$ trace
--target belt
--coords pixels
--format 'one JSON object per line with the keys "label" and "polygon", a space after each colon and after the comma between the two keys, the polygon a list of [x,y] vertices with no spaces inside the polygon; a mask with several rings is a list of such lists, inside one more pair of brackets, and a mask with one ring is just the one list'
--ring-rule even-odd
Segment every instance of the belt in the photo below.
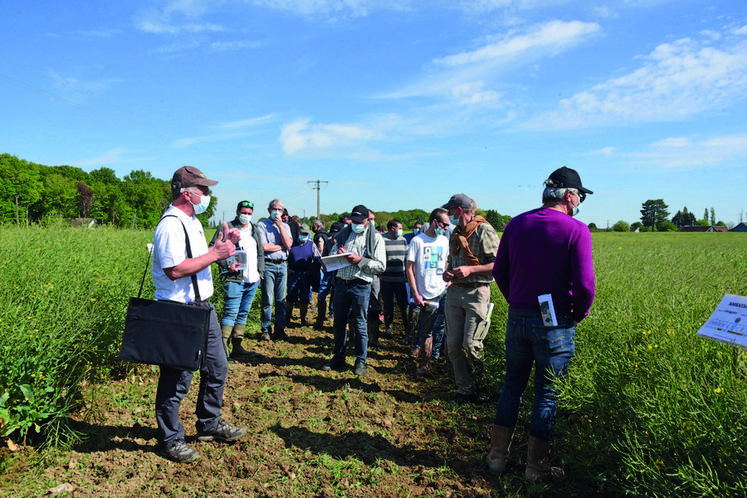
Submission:
{"label": "belt", "polygon": [[462,288],[470,289],[489,285],[489,283],[481,282],[467,282],[463,283],[459,282],[452,282],[452,285]]}
{"label": "belt", "polygon": [[287,260],[272,260],[274,259],[265,258],[265,263],[280,264],[284,263]]}

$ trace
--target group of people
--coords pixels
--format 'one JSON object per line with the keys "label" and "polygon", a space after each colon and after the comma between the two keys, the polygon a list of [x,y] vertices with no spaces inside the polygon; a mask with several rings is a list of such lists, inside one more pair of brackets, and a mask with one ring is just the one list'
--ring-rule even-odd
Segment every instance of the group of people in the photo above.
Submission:
{"label": "group of people", "polygon": [[[576,171],[566,167],[554,171],[545,182],[542,207],[517,216],[508,223],[501,239],[491,225],[477,213],[477,203],[465,194],[454,194],[409,237],[404,236],[401,221],[389,220],[384,234],[375,228],[375,214],[361,203],[327,233],[321,221],[315,220],[312,228],[291,219],[279,198],[269,202],[267,218],[253,223],[254,204],[246,200],[238,203],[235,220],[221,224],[208,245],[197,217],[209,204],[210,187],[218,184],[193,167],[185,166],[176,171],[171,181],[173,201],[154,233],[153,277],[157,297],[213,309],[196,410],[198,440],[233,442],[245,436],[247,430],[230,425],[221,418],[222,396],[229,360],[253,354],[242,347],[248,314],[257,289],[261,288],[261,340],[286,340],[294,306],[298,306],[302,326],[307,324],[313,290],[318,292],[315,328],[323,329],[328,308],[333,319],[334,344],[331,356],[322,370],[345,370],[349,337],[354,351],[353,374],[366,376],[368,348],[380,346],[380,314],[383,310],[384,336],[392,337],[395,303],[404,322],[403,342],[413,344],[412,354],[422,357],[417,375],[427,375],[443,344],[453,370],[456,392],[453,403],[460,404],[487,399],[481,358],[484,340],[488,332],[491,282],[495,281],[509,305],[505,345],[506,373],[491,432],[491,446],[487,456],[488,469],[497,474],[505,472],[520,403],[534,364],[535,389],[525,478],[536,481],[562,476],[562,469],[550,466],[549,457],[557,408],[556,379],[565,375],[574,350],[575,327],[589,312],[594,296],[594,276],[591,257],[591,236],[585,224],[573,218],[590,190],[584,188]],[[156,397],[159,445],[168,457],[179,462],[194,462],[200,455],[186,444],[177,411],[190,386],[192,372],[162,367]],[[209,299],[213,293],[210,264],[218,263],[225,296],[225,309],[220,323]],[[341,263],[334,273],[320,270],[320,258],[332,255]],[[189,233],[190,252],[185,246],[184,229]]]}

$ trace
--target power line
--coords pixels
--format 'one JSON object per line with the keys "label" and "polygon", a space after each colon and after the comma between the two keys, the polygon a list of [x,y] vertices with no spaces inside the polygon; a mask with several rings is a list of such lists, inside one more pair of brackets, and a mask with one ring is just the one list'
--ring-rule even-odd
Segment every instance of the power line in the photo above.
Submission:
{"label": "power line", "polygon": [[307,183],[316,185],[311,188],[314,188],[317,192],[317,203],[316,218],[318,219],[320,215],[320,186],[321,182],[326,184],[330,182],[326,181],[323,181],[316,179],[318,180],[311,181],[307,181]]}

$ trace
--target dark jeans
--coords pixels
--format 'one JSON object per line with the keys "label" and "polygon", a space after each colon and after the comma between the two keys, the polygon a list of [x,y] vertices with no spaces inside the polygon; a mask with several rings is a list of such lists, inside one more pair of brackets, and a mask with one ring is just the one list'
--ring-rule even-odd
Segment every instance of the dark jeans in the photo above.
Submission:
{"label": "dark jeans", "polygon": [[[208,303],[212,310],[206,347],[204,365],[200,370],[200,381],[195,413],[197,417],[196,428],[198,432],[208,432],[215,428],[220,419],[225,382],[228,368],[226,355],[222,340],[221,330],[213,305]],[[161,366],[156,396],[156,416],[158,427],[157,439],[161,443],[169,443],[184,438],[184,428],[179,419],[179,409],[181,402],[189,390],[194,372]]]}
{"label": "dark jeans", "polygon": [[311,300],[312,294],[310,283],[309,276],[306,272],[289,272],[288,277],[287,302],[292,303],[309,304]]}
{"label": "dark jeans", "polygon": [[265,260],[265,277],[261,280],[262,298],[261,328],[263,332],[271,332],[270,328],[271,324],[273,303],[275,306],[275,334],[283,332],[285,327],[285,305],[287,273],[287,266],[285,262],[279,263],[272,263]]}
{"label": "dark jeans", "polygon": [[557,389],[554,382],[566,374],[571,359],[575,352],[575,327],[570,317],[566,316],[557,317],[558,327],[544,327],[540,312],[509,310],[505,343],[506,347],[506,372],[504,384],[497,406],[495,424],[506,427],[514,427],[517,421],[520,401],[527,386],[533,363],[535,367],[534,390],[534,403],[531,420],[530,435],[546,441],[552,440],[557,410]]}
{"label": "dark jeans", "polygon": [[356,361],[366,364],[368,343],[367,326],[367,312],[371,289],[371,284],[359,279],[347,281],[336,277],[334,296],[334,336],[335,342],[332,362],[336,364],[344,363],[346,355],[347,338],[346,327],[349,321],[355,344]]}

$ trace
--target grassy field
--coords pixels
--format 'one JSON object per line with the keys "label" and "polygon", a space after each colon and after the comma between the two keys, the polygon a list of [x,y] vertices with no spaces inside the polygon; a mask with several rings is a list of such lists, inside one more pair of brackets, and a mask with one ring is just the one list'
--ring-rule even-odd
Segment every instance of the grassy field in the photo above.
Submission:
{"label": "grassy field", "polygon": [[[32,496],[69,481],[78,495],[163,495],[204,496],[225,493],[274,496],[549,495],[745,496],[747,465],[743,436],[747,431],[747,393],[744,351],[695,336],[724,294],[747,295],[747,238],[744,234],[602,233],[593,234],[597,296],[590,316],[577,329],[577,354],[563,383],[555,446],[556,459],[566,468],[567,478],[554,486],[528,485],[521,480],[531,402],[524,402],[508,474],[503,479],[490,476],[482,462],[503,374],[503,330],[507,307],[494,288],[496,307],[486,353],[494,397],[490,404],[456,408],[448,405],[454,387],[443,363],[425,383],[414,380],[415,363],[394,340],[387,350],[371,353],[371,374],[359,380],[349,372],[324,374],[318,370],[331,350],[330,333],[296,328],[291,343],[257,343],[253,333],[247,341],[261,356],[232,367],[226,392],[226,418],[250,428],[250,440],[232,446],[202,445],[203,461],[192,467],[177,466],[155,454],[154,369],[121,364],[116,355],[128,296],[137,294],[151,232],[73,229],[54,224],[43,228],[0,227],[0,264],[5,280],[0,297],[0,435],[6,442],[0,452],[2,494]],[[181,417],[187,420],[195,402],[191,391]],[[144,294],[152,297],[152,285],[147,277]]]}

